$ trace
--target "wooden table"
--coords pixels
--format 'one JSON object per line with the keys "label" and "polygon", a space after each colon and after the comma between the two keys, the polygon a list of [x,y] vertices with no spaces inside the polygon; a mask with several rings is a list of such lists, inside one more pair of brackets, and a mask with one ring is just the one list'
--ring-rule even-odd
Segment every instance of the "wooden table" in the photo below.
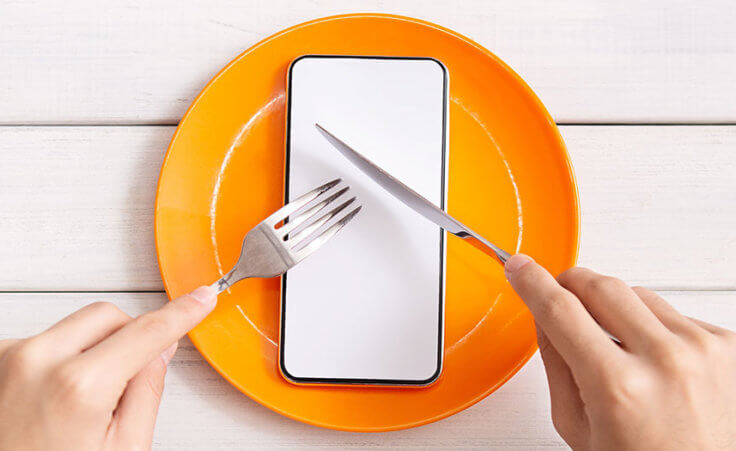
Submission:
{"label": "wooden table", "polygon": [[[153,245],[153,204],[159,167],[176,123],[199,90],[226,62],[260,39],[290,25],[321,16],[354,11],[392,12],[423,18],[454,29],[480,42],[511,65],[534,88],[561,127],[578,176],[582,213],[580,263],[657,290],[686,313],[736,329],[736,26],[736,10],[730,1],[521,1],[511,2],[412,0],[399,2],[347,0],[158,2],[123,1],[107,6],[92,0],[53,2],[0,0],[0,335],[0,339],[31,334],[95,299],[112,301],[135,315],[165,303]],[[156,449],[439,447],[539,449],[565,447],[551,425],[543,368],[537,356],[507,384],[481,403],[448,419],[417,429],[383,434],[338,433],[287,420],[243,396],[212,370],[185,338],[172,363],[154,440]]]}

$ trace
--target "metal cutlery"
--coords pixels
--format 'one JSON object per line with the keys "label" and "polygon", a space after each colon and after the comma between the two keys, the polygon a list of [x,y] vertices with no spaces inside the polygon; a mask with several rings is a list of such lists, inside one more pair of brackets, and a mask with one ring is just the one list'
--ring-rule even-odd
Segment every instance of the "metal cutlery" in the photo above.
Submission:
{"label": "metal cutlery", "polygon": [[356,196],[345,200],[350,188],[341,183],[341,179],[335,179],[299,197],[266,218],[247,233],[243,241],[240,258],[234,267],[220,279],[211,285],[219,293],[241,280],[254,277],[269,278],[283,274],[319,248],[355,217],[362,207],[356,204]]}
{"label": "metal cutlery", "polygon": [[510,254],[486,239],[443,211],[434,204],[385,171],[318,124],[314,124],[318,130],[338,151],[363,172],[396,198],[415,211],[440,227],[464,240],[487,254],[492,256],[503,265],[510,256]]}

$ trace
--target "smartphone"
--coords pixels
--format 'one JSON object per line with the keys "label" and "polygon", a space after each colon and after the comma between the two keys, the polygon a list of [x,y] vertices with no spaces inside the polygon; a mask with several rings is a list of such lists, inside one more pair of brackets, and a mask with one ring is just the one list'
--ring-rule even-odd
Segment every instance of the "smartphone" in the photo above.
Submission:
{"label": "smartphone", "polygon": [[330,241],[282,277],[281,298],[280,369],[283,376],[294,383],[424,386],[436,381],[442,370],[444,324],[445,232],[398,201],[350,163],[319,134],[314,123],[320,124],[441,208],[445,209],[448,136],[448,72],[442,63],[431,58],[307,55],[294,60],[288,70],[285,188],[286,202],[333,178],[341,177],[363,206],[361,212]]}

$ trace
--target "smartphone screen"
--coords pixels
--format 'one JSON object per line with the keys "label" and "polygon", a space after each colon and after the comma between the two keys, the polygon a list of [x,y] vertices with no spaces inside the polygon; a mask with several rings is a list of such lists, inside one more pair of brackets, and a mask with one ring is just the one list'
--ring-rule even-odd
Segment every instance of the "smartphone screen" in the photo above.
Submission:
{"label": "smartphone screen", "polygon": [[285,189],[287,202],[332,179],[342,177],[363,207],[360,213],[331,240],[287,273],[282,279],[280,369],[285,378],[296,383],[373,384],[386,385],[426,385],[437,379],[442,368],[445,261],[444,232],[397,200],[350,163],[319,134],[314,125],[318,123],[441,208],[445,209],[448,106],[448,74],[442,63],[430,58],[321,56],[303,56],[293,62],[288,73],[287,128]]}

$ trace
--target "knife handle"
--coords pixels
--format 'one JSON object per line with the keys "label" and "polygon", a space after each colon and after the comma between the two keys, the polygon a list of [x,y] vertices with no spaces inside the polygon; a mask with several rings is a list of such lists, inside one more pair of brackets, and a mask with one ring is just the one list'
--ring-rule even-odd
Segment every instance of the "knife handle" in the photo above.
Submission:
{"label": "knife handle", "polygon": [[455,234],[473,246],[492,257],[503,266],[507,260],[512,256],[509,253],[491,243],[473,232],[465,231]]}

